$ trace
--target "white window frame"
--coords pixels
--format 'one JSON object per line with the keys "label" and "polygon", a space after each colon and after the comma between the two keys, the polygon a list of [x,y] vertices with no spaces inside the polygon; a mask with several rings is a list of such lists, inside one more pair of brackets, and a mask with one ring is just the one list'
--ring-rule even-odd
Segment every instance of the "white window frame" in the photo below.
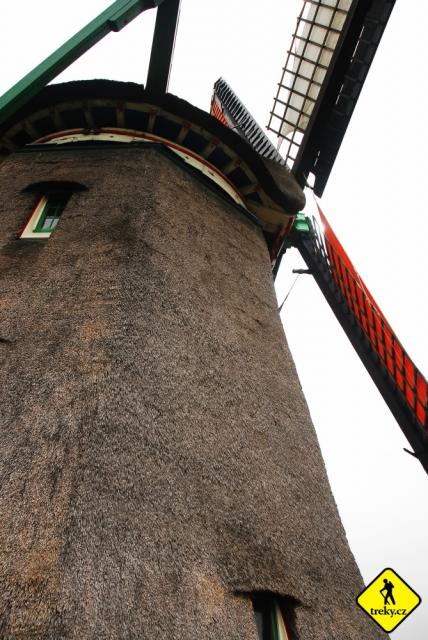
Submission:
{"label": "white window frame", "polygon": [[45,195],[41,196],[37,203],[35,208],[27,221],[25,226],[19,237],[22,239],[48,239],[56,228],[46,231],[36,230],[42,217],[49,202],[49,198],[52,194],[47,192]]}

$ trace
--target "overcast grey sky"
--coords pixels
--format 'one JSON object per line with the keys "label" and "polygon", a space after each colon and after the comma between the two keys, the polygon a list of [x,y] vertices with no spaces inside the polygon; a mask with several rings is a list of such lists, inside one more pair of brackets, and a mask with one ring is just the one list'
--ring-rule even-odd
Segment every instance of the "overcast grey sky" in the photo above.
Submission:
{"label": "overcast grey sky", "polygon": [[[425,120],[428,98],[424,51],[428,16],[427,3],[398,0],[320,205],[402,343],[423,373],[428,374],[427,305],[426,285],[428,224],[425,191],[425,152],[428,140]],[[330,480],[352,549],[367,583],[384,567],[391,566],[422,596],[423,604],[393,634],[394,640],[426,640],[428,624],[428,576],[425,545],[428,538],[427,479],[422,467],[402,450],[407,443],[310,276],[301,276],[283,310],[283,322],[321,444]],[[266,124],[301,0],[215,0],[183,0],[170,91],[208,111],[213,83],[222,74],[262,126]],[[52,0],[1,2],[0,47],[3,62],[0,83],[1,94],[105,7],[109,0],[74,0],[71,4]],[[147,12],[118,34],[112,34],[60,76],[60,80],[100,77],[145,82],[155,13]],[[292,251],[285,257],[277,282],[278,296],[281,300],[292,282],[291,269],[301,265],[299,257]],[[311,194],[307,211],[312,211]]]}

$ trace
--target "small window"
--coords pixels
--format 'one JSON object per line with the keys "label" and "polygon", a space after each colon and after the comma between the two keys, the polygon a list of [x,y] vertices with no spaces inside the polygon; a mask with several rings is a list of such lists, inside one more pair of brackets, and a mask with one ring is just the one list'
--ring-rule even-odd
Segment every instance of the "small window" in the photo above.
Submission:
{"label": "small window", "polygon": [[293,640],[296,636],[292,635],[288,619],[286,603],[284,599],[269,593],[254,594],[252,598],[258,636],[259,640]]}
{"label": "small window", "polygon": [[49,238],[58,223],[60,216],[64,209],[71,194],[66,192],[52,192],[44,195],[40,198],[23,231],[20,236],[20,238],[40,239]]}

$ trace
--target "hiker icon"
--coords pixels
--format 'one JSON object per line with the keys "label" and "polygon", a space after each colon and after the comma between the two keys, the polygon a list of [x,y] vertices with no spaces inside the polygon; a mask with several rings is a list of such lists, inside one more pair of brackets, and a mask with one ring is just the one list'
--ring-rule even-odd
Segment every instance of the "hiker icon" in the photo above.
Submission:
{"label": "hiker icon", "polygon": [[[380,590],[380,594],[383,596],[384,600],[384,605],[388,605],[388,601],[390,598],[390,603],[395,605],[395,600],[392,594],[394,587],[393,583],[385,578],[384,581],[384,587]],[[384,595],[383,592],[387,592]]]}

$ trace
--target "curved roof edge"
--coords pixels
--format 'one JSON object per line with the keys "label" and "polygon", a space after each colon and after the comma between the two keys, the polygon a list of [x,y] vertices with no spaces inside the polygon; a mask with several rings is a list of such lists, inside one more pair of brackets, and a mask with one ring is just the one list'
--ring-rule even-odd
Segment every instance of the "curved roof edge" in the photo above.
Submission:
{"label": "curved roof edge", "polygon": [[[46,87],[24,107],[16,111],[0,128],[0,140],[11,128],[40,110],[49,109],[60,103],[90,100],[113,100],[148,104],[157,107],[209,132],[213,137],[233,150],[251,169],[263,190],[279,208],[283,209],[285,214],[294,215],[304,207],[305,197],[302,190],[288,170],[280,166],[273,168],[271,163],[267,163],[241,136],[226,127],[210,114],[171,94],[153,95],[140,84],[107,80],[84,80],[50,85]],[[277,174],[281,170],[281,177]]]}

